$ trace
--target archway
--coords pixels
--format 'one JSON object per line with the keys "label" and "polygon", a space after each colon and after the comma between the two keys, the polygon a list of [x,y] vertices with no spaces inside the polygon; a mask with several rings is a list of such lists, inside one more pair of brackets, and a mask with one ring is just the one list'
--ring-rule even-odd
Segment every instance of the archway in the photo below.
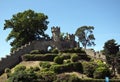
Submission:
{"label": "archway", "polygon": [[48,46],[47,49],[48,52],[51,52],[53,48],[52,46]]}

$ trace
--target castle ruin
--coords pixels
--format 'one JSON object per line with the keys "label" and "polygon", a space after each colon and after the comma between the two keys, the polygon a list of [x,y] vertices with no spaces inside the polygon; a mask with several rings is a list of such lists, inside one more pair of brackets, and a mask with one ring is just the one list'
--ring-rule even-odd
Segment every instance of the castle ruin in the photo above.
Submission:
{"label": "castle ruin", "polygon": [[72,34],[68,34],[65,39],[62,38],[61,40],[60,32],[61,34],[60,29],[60,27],[52,27],[51,30],[52,34],[52,38],[48,39],[34,40],[36,41],[28,42],[30,43],[23,45],[25,46],[22,46],[8,55],[4,58],[1,58],[0,63],[0,74],[2,74],[4,72],[5,68],[11,68],[13,67],[22,61],[21,55],[22,57],[22,55],[30,53],[30,51],[35,50],[42,50],[47,51],[48,49],[48,47],[55,48],[61,51],[64,50],[72,48],[79,47],[79,45],[75,40],[75,36]]}

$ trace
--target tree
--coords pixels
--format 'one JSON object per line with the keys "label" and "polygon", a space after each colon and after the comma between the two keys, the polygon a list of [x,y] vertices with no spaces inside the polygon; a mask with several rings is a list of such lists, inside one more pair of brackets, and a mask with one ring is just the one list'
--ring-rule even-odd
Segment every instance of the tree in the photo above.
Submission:
{"label": "tree", "polygon": [[119,46],[114,39],[110,39],[112,40],[107,40],[109,41],[105,42],[104,47],[104,52],[106,56],[107,64],[108,62],[111,66],[112,64],[112,67],[114,75],[115,75],[115,67],[117,63],[117,60],[116,62],[118,55],[117,54],[119,51]]}
{"label": "tree", "polygon": [[5,30],[10,28],[11,30],[11,31],[7,37],[6,40],[8,41],[12,39],[12,42],[10,44],[12,47],[11,51],[12,51],[21,46],[29,42],[34,40],[38,40],[42,38],[47,38],[48,36],[49,35],[45,34],[45,30],[46,31],[48,27],[47,26],[49,22],[47,21],[48,17],[49,16],[42,14],[44,13],[37,13],[32,10],[25,10],[27,11],[16,13],[18,14],[13,15],[11,19],[7,20],[5,20],[4,29]]}
{"label": "tree", "polygon": [[94,42],[95,38],[93,34],[94,27],[92,26],[81,26],[83,27],[79,27],[76,31],[75,34],[78,38],[79,42],[81,42],[84,48],[86,49],[86,46],[91,46],[96,44]]}

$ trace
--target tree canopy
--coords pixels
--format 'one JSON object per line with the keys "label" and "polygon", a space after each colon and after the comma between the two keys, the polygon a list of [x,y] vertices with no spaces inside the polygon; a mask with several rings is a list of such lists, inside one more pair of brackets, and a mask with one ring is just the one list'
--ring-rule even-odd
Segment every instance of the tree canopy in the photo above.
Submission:
{"label": "tree canopy", "polygon": [[118,54],[119,50],[119,46],[114,39],[110,39],[112,40],[107,40],[109,41],[105,42],[104,47],[104,52],[106,56],[107,64],[108,62],[111,66],[112,64],[112,68],[115,76],[115,68],[117,67],[118,61],[117,61],[119,57],[119,52]]}
{"label": "tree canopy", "polygon": [[119,46],[114,39],[110,39],[112,40],[107,40],[109,41],[105,42],[104,46],[104,50],[107,55],[116,55],[119,50]]}
{"label": "tree canopy", "polygon": [[12,50],[11,48],[12,51],[17,48],[31,41],[35,40],[39,40],[39,39],[48,37],[47,33],[46,35],[45,32],[46,31],[48,27],[47,26],[49,22],[47,21],[48,17],[49,16],[42,14],[44,13],[37,13],[32,10],[25,10],[27,11],[16,13],[18,14],[14,14],[11,19],[7,20],[5,20],[4,29],[5,30],[10,28],[11,30],[11,31],[7,37],[6,40],[8,41],[12,39],[14,40],[9,44],[12,46]]}
{"label": "tree canopy", "polygon": [[76,30],[75,35],[78,37],[79,41],[79,43],[80,41],[85,49],[86,47],[87,46],[91,46],[96,44],[94,42],[95,38],[93,33],[94,27],[92,26],[84,26],[80,27]]}

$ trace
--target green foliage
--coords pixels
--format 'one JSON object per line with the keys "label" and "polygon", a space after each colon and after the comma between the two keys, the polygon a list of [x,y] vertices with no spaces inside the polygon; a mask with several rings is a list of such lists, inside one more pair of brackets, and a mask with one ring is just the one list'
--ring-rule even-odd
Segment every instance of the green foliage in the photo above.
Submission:
{"label": "green foliage", "polygon": [[54,62],[58,64],[63,64],[63,59],[64,61],[63,57],[59,56],[58,56],[54,58]]}
{"label": "green foliage", "polygon": [[25,70],[26,71],[29,73],[39,72],[40,70],[40,68],[38,67],[31,67]]}
{"label": "green foliage", "polygon": [[43,72],[39,74],[42,76],[42,81],[38,81],[41,82],[53,82],[56,78],[56,74],[54,72],[50,71],[45,71],[47,72]]}
{"label": "green foliage", "polygon": [[96,68],[97,68],[97,64],[96,64],[93,62],[88,62],[90,63],[86,62],[81,63],[83,64],[83,66],[84,74],[85,74],[89,77],[93,77],[93,74]]}
{"label": "green foliage", "polygon": [[15,72],[12,74],[11,75],[8,79],[7,82],[38,82],[37,79],[37,75],[34,73],[30,73],[24,70],[25,71],[21,71]]}
{"label": "green foliage", "polygon": [[63,53],[65,54],[61,54],[60,57],[61,57],[65,60],[66,59],[70,59],[71,58],[71,54],[69,53]]}
{"label": "green foliage", "polygon": [[112,66],[113,74],[114,76],[115,74],[115,67],[117,67],[118,61],[116,60],[119,60],[119,54],[118,56],[119,48],[120,44],[119,46],[114,39],[110,39],[112,40],[107,40],[109,41],[105,42],[104,46],[104,50],[106,57],[107,63],[111,65]]}
{"label": "green foliage", "polygon": [[111,74],[109,69],[106,67],[101,67],[103,66],[96,68],[96,71],[95,69],[93,76],[94,74],[94,78],[99,79],[103,79],[107,76],[108,77],[110,77],[110,73]]}
{"label": "green foliage", "polygon": [[40,68],[39,67],[35,67],[34,66],[33,71],[38,72],[36,71],[40,71]]}
{"label": "green foliage", "polygon": [[39,63],[40,67],[45,68],[50,68],[51,64],[48,62],[41,62]]}
{"label": "green foliage", "polygon": [[83,67],[81,63],[79,62],[74,62],[76,63],[71,63],[59,65],[53,65],[49,68],[56,73],[61,73],[74,71],[81,72],[82,74],[83,70]]}
{"label": "green foliage", "polygon": [[58,54],[59,53],[58,49],[54,49],[50,51],[53,53],[54,53]]}
{"label": "green foliage", "polygon": [[58,78],[54,81],[52,82],[81,82],[79,78],[77,76],[73,75],[64,74],[60,74],[60,75],[56,77]]}
{"label": "green foliage", "polygon": [[80,27],[76,30],[75,35],[78,37],[79,41],[80,43],[81,41],[81,45],[82,44],[85,49],[86,47],[87,46],[91,46],[96,44],[94,42],[95,38],[93,34],[94,27],[92,26],[83,26],[81,27]]}
{"label": "green foliage", "polygon": [[104,50],[106,55],[114,55],[112,56],[116,55],[119,50],[119,46],[117,43],[116,44],[114,39],[110,39],[112,40],[107,40],[109,41],[105,42],[104,46]]}
{"label": "green foliage", "polygon": [[97,60],[95,61],[98,67],[109,67],[105,64],[104,64],[102,60]]}
{"label": "green foliage", "polygon": [[24,71],[26,68],[26,66],[20,65],[19,65],[15,67],[14,71],[16,72],[20,71]]}
{"label": "green foliage", "polygon": [[73,54],[71,57],[71,61],[73,62],[77,62],[79,58],[80,57],[76,54]]}
{"label": "green foliage", "polygon": [[64,59],[64,64],[71,63],[71,60],[69,59],[65,60]]}
{"label": "green foliage", "polygon": [[55,54],[35,54],[29,55],[31,54],[27,54],[22,57],[24,59],[22,60],[29,61],[53,61],[54,59],[57,55]]}
{"label": "green foliage", "polygon": [[9,44],[13,47],[12,48],[11,50],[15,49],[29,42],[34,40],[38,40],[42,38],[40,37],[45,37],[45,38],[49,36],[45,34],[45,30],[46,31],[48,27],[47,26],[49,22],[47,21],[48,17],[42,13],[37,13],[32,10],[25,10],[27,11],[16,13],[18,14],[13,15],[11,19],[7,20],[5,20],[4,29],[5,30],[10,28],[11,30],[11,31],[8,36],[6,40],[8,41],[12,39],[12,42]]}

